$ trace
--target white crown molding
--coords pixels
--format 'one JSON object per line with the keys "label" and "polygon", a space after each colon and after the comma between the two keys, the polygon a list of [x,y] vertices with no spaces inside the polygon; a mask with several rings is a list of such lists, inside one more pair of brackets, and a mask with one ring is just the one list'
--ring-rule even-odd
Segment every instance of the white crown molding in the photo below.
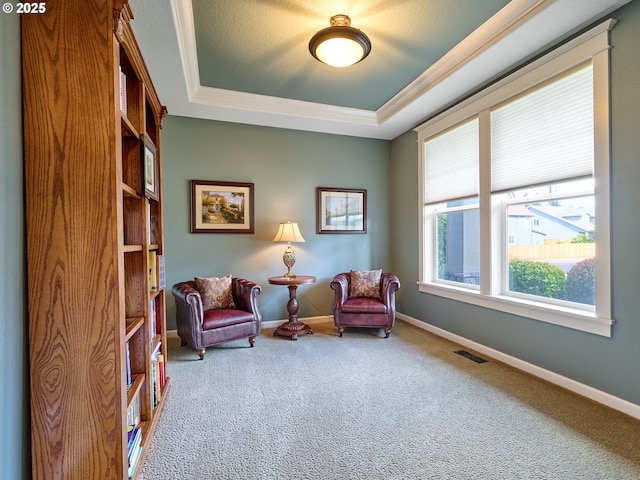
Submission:
{"label": "white crown molding", "polygon": [[335,106],[310,102],[242,92],[209,87],[199,86],[196,90],[190,93],[190,98],[192,102],[205,104],[216,107],[236,108],[240,110],[259,111],[259,112],[294,116],[301,118],[319,118],[324,120],[346,122],[369,126],[378,126],[376,112],[359,109]]}
{"label": "white crown molding", "polygon": [[192,5],[190,0],[171,0],[171,7],[181,60],[182,67],[187,89],[188,99],[192,97],[193,92],[197,91],[200,86],[200,80],[198,63],[197,58],[197,49]]}
{"label": "white crown molding", "polygon": [[[170,0],[187,94],[186,103],[172,106],[172,114],[233,122],[384,139],[392,139],[410,129],[432,114],[513,65],[596,18],[626,4],[631,0],[513,0],[456,46],[376,111],[357,109],[202,86],[200,82],[192,4],[190,0]],[[572,16],[556,15],[556,8],[561,14],[572,8]]]}
{"label": "white crown molding", "polygon": [[516,28],[538,11],[555,0],[513,0],[446,54],[380,108],[377,112],[380,123],[383,123],[433,88],[475,57],[479,55],[505,36],[507,32]]}

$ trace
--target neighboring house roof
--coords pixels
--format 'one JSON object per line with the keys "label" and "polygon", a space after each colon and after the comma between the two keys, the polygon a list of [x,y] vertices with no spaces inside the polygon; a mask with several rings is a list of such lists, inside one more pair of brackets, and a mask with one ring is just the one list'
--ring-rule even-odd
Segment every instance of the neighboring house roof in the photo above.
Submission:
{"label": "neighboring house roof", "polygon": [[508,216],[513,217],[511,216],[526,217],[532,217],[534,216],[525,205],[510,205],[508,208]]}
{"label": "neighboring house roof", "polygon": [[[549,219],[558,223],[569,229],[573,230],[579,233],[586,233],[594,230],[594,225],[585,225],[576,223],[556,214],[554,209],[563,210],[567,210],[562,207],[549,207],[535,206],[529,205],[528,210],[542,217]],[[584,213],[583,209],[582,213]]]}
{"label": "neighboring house roof", "polygon": [[594,217],[593,206],[584,206],[564,205],[560,206],[538,205],[531,205],[536,209],[561,218],[579,218],[586,214],[590,217]]}

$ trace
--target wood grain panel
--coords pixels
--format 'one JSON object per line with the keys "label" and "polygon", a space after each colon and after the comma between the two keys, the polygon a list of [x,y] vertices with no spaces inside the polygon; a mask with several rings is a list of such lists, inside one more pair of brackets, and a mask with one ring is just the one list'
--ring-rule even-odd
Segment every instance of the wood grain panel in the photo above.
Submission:
{"label": "wood grain panel", "polygon": [[74,0],[62,2],[48,2],[46,14],[22,15],[25,162],[28,232],[27,236],[32,409],[32,470],[34,479],[98,479],[123,478],[122,454],[121,429],[122,419],[121,410],[116,408],[121,394],[119,333],[117,238],[117,185],[114,164],[115,137],[114,98],[111,18],[112,2],[93,0]]}
{"label": "wood grain panel", "polygon": [[[147,199],[142,195],[140,134],[152,129],[160,160],[160,127],[167,110],[160,104],[128,23],[132,16],[126,0],[69,0],[47,3],[47,13],[22,16],[25,182],[26,186],[28,287],[30,335],[32,442],[32,469],[33,479],[127,479],[127,407],[137,394],[141,402],[144,457],[159,417],[169,381],[167,377],[159,407],[151,408],[151,342],[162,341],[161,350],[166,359],[166,336],[164,292],[155,292],[159,334],[151,338],[149,312],[148,237],[153,236],[159,253],[162,248],[162,204],[159,200],[147,211]],[[134,392],[127,392],[125,378],[125,342],[129,342],[132,369],[139,375]],[[128,116],[123,116],[120,106],[120,67],[127,75]]]}

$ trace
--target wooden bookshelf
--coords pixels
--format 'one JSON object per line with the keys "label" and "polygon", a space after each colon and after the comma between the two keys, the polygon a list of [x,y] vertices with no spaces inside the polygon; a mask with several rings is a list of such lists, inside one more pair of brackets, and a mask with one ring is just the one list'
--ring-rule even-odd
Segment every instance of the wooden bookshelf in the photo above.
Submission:
{"label": "wooden bookshelf", "polygon": [[[168,391],[166,336],[165,289],[151,290],[150,258],[164,255],[161,179],[161,128],[166,112],[159,100],[130,27],[133,16],[127,0],[72,0],[48,3],[46,13],[22,16],[23,104],[28,273],[32,455],[32,479],[124,479],[138,477]],[[131,406],[139,403],[142,455],[135,470],[129,473],[127,428]],[[153,195],[148,194],[143,142],[153,146],[156,164]],[[155,372],[163,370],[152,356],[154,352],[165,359],[163,378]],[[126,93],[126,113],[122,111],[121,90]]]}

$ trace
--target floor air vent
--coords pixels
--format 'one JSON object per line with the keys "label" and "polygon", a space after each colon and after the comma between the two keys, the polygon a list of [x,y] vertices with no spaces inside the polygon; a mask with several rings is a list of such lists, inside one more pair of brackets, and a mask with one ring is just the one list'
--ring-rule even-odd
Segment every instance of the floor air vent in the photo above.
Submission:
{"label": "floor air vent", "polygon": [[477,363],[483,363],[488,361],[484,359],[464,350],[459,350],[454,352],[455,353],[462,356],[467,358]]}

